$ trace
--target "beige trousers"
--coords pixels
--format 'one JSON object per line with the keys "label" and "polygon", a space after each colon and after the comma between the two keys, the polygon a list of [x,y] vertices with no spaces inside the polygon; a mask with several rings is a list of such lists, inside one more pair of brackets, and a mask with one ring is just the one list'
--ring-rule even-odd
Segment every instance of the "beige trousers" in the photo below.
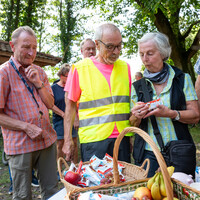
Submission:
{"label": "beige trousers", "polygon": [[13,200],[32,200],[31,184],[32,178],[32,168],[33,170],[34,168],[37,173],[37,179],[38,177],[40,187],[42,200],[45,200],[57,192],[57,187],[58,181],[57,176],[56,153],[56,143],[45,149],[29,153],[22,154],[16,155],[12,155],[8,156],[9,161],[9,165],[13,182]]}

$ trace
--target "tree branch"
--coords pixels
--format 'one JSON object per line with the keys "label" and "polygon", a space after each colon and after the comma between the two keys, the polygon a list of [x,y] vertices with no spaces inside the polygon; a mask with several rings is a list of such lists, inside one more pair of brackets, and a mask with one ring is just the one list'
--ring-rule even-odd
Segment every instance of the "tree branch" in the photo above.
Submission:
{"label": "tree branch", "polygon": [[186,54],[187,52],[188,58],[189,59],[191,59],[197,52],[200,48],[200,28],[197,33],[191,46],[187,51]]}
{"label": "tree branch", "polygon": [[197,21],[191,24],[187,31],[186,31],[184,35],[183,33],[183,37],[182,35],[183,39],[184,39],[189,35],[194,25],[198,24],[199,22],[200,24],[200,20]]}

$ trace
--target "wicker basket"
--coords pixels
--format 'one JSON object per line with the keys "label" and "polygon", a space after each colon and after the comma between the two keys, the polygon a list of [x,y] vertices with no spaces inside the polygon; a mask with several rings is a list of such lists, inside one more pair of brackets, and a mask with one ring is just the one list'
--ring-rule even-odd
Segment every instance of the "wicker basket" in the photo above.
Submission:
{"label": "wicker basket", "polygon": [[[128,182],[136,180],[141,180],[146,178],[149,170],[150,164],[150,163],[149,159],[146,159],[140,167],[126,162],[116,160],[118,159],[118,155],[119,145],[121,141],[122,140],[118,137],[116,141],[115,140],[115,144],[113,152],[113,165],[114,183],[119,182],[118,177],[119,179],[118,166],[118,162],[122,164],[125,167],[122,172],[125,178],[125,182]],[[91,189],[91,190],[99,187],[101,186],[96,186],[84,188],[77,186],[71,184],[64,179],[63,172],[69,169],[69,167],[65,160],[61,157],[58,160],[57,164],[58,166],[58,170],[60,177],[61,182],[63,183],[68,193],[69,192],[73,190],[78,189],[79,189],[79,191],[83,191]],[[61,169],[61,165],[64,164],[65,166],[65,168],[62,173]],[[86,162],[83,162],[83,164],[88,164],[89,162],[90,161]],[[147,163],[147,166],[145,170],[144,167],[146,165]],[[111,184],[107,184],[107,186],[112,185],[112,182]],[[75,165],[78,166],[78,164]]]}
{"label": "wicker basket", "polygon": [[[176,194],[177,198],[181,200],[200,200],[200,191],[190,187],[175,179],[174,178],[170,179],[170,177],[168,173],[166,164],[163,157],[160,152],[156,145],[147,133],[138,128],[134,127],[129,127],[131,128],[125,128],[118,137],[115,143],[114,150],[113,159],[115,163],[116,161],[118,156],[118,152],[115,150],[118,149],[120,143],[122,139],[126,133],[131,132],[139,134],[151,147],[156,157],[163,175],[164,181],[166,188],[167,196],[168,200],[173,200],[173,195]],[[145,179],[141,180],[131,181],[123,183],[119,183],[119,175],[118,171],[115,167],[114,170],[114,183],[111,185],[96,186],[92,191],[96,193],[106,194],[108,195],[112,195],[116,193],[121,193],[133,191],[139,187],[144,186],[146,187],[149,179]],[[68,192],[65,198],[67,200],[76,200],[80,192],[85,192],[90,190],[90,188],[85,188],[81,190],[79,189],[73,190],[75,191]],[[173,184],[173,188],[172,190],[171,184],[171,180]]]}
{"label": "wicker basket", "polygon": [[[137,189],[139,187],[144,186],[142,187],[147,187],[147,181],[150,179],[142,179],[144,180],[139,180],[131,182],[125,184],[115,185],[111,187],[104,187],[98,188],[95,190],[93,190],[93,192],[107,195],[113,195],[117,193],[123,193],[133,191]],[[200,200],[200,193],[199,191],[188,186],[179,181],[172,178],[171,180],[172,180],[174,191],[174,193],[178,199],[183,200]],[[76,190],[69,193],[65,196],[65,200],[75,200],[77,199],[80,192],[87,192],[87,189],[86,191],[82,191]]]}
{"label": "wicker basket", "polygon": [[98,186],[91,188],[87,188],[77,189],[73,191],[66,191],[69,193],[66,195],[66,199],[77,199],[79,193],[82,192],[91,190],[94,192],[98,192],[98,193],[111,195],[115,193],[121,193],[135,190],[138,187],[142,186],[146,186],[147,182],[148,179],[138,180],[134,181],[130,181],[122,183],[119,182],[119,174],[116,162],[117,164],[118,152],[119,145],[121,141],[126,133],[131,132],[139,134],[151,147],[156,157],[162,173],[163,174],[164,182],[165,183],[168,200],[173,200],[173,191],[169,174],[167,170],[167,167],[163,157],[160,152],[158,148],[154,142],[148,134],[144,131],[138,128],[134,127],[128,127],[130,128],[125,128],[120,134],[115,142],[115,144],[113,152],[113,161],[114,179],[114,183],[106,185]]}

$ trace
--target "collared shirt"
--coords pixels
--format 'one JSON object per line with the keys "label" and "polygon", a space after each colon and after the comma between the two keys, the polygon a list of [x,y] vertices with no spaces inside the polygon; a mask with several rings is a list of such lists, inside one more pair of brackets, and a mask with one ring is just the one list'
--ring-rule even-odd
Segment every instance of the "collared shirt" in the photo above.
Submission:
{"label": "collared shirt", "polygon": [[199,57],[195,65],[194,64],[194,69],[197,74],[200,75],[200,55]]}
{"label": "collared shirt", "polygon": [[[157,124],[163,139],[165,145],[168,141],[174,140],[178,140],[177,139],[175,131],[171,118],[161,117],[156,117]],[[151,84],[151,86],[153,90],[153,100],[160,98],[162,102],[166,107],[171,108],[170,101],[170,91],[173,79],[175,75],[175,73],[173,69],[169,65],[169,76],[167,84],[159,96],[157,96],[153,83],[148,80]],[[185,75],[183,93],[184,91],[186,102],[188,101],[197,100],[197,96],[191,79],[190,75],[186,73]],[[159,147],[158,143],[153,132],[153,129],[150,118],[148,118],[148,133],[157,145]],[[139,101],[134,87],[132,87],[132,91],[131,98],[135,102]],[[146,145],[145,149],[147,150],[151,150],[150,144],[146,143]],[[133,103],[131,103],[131,108],[133,108]]]}
{"label": "collared shirt", "polygon": [[[28,81],[25,76],[24,69],[13,57],[11,57],[16,67],[22,75],[28,84],[33,90],[34,95],[38,103],[40,108],[38,107],[31,94],[15,70],[8,61],[0,66],[0,108],[4,108],[4,113],[12,118],[29,123],[34,124],[42,129],[43,131],[42,133],[43,139],[39,140],[33,140],[23,131],[15,131],[2,127],[2,130],[4,142],[4,150],[7,155],[13,155],[31,152],[43,149],[48,147],[55,142],[57,138],[56,133],[50,124],[49,115],[48,109],[42,101],[38,92],[32,83]],[[40,78],[44,83],[45,88],[53,95],[47,76],[43,69],[39,66],[33,65],[38,70]],[[39,108],[43,113],[42,119],[41,117],[40,119]]]}

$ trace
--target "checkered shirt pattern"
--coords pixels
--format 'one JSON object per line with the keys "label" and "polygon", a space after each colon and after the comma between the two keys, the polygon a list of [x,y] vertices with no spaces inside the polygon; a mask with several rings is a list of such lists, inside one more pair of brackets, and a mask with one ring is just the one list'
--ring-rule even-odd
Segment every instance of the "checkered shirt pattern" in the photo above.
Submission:
{"label": "checkered shirt pattern", "polygon": [[194,69],[197,74],[200,75],[200,55],[199,57],[195,65],[194,64]]}
{"label": "checkered shirt pattern", "polygon": [[[13,155],[26,153],[35,151],[43,149],[48,147],[56,141],[57,137],[56,133],[52,127],[50,123],[49,117],[49,113],[47,108],[42,101],[36,88],[26,78],[24,72],[24,68],[12,57],[11,57],[17,68],[25,79],[31,88],[33,88],[33,92],[43,114],[42,118],[39,118],[39,109],[36,104],[31,94],[28,90],[25,85],[9,62],[7,62],[0,66],[0,108],[3,108],[5,113],[12,118],[27,122],[35,125],[39,127],[43,130],[42,134],[44,139],[38,140],[32,140],[25,132],[21,131],[15,131],[7,129],[3,127],[2,128],[3,137],[4,141],[4,150],[7,155]],[[45,86],[49,92],[53,95],[47,76],[43,69],[39,66],[33,65],[39,72],[40,79],[43,81]]]}

